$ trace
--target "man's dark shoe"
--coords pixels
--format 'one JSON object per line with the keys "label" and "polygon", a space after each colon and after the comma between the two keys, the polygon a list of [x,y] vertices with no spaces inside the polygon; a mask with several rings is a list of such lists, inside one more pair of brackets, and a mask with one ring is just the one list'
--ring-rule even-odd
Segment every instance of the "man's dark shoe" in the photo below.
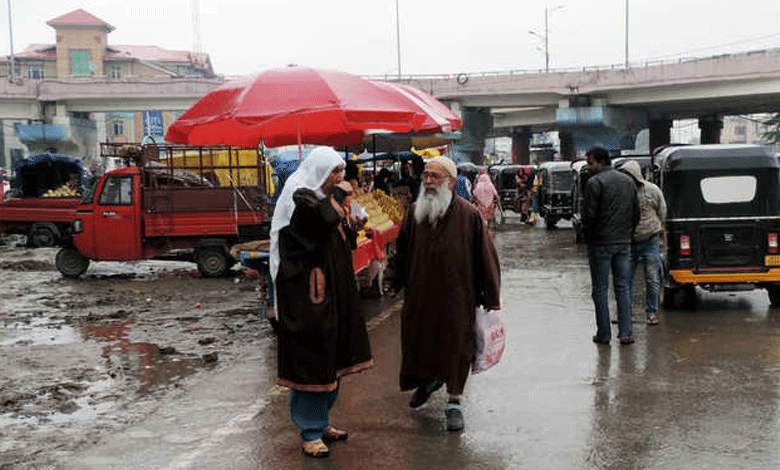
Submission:
{"label": "man's dark shoe", "polygon": [[462,413],[459,408],[448,408],[446,411],[446,426],[448,431],[461,431],[464,427],[464,421]]}
{"label": "man's dark shoe", "polygon": [[622,345],[626,345],[634,343],[634,341],[633,337],[629,337],[631,336],[627,337],[619,338],[620,344]]}
{"label": "man's dark shoe", "polygon": [[411,398],[409,404],[410,408],[417,408],[426,403],[432,393],[440,388],[444,383],[440,380],[434,380],[418,387]]}
{"label": "man's dark shoe", "polygon": [[599,344],[609,344],[611,340],[607,339],[601,339],[596,335],[595,334],[592,338],[593,342]]}

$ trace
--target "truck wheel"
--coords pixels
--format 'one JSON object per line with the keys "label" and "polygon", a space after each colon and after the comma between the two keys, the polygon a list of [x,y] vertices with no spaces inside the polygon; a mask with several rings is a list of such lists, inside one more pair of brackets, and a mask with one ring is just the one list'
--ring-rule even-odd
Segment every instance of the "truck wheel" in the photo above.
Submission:
{"label": "truck wheel", "polygon": [[767,287],[767,291],[769,296],[771,307],[780,307],[780,285],[776,284],[772,284]]}
{"label": "truck wheel", "polygon": [[79,253],[75,248],[69,247],[64,247],[56,254],[55,264],[57,268],[65,277],[72,278],[77,278],[86,272],[90,261]]}
{"label": "truck wheel", "polygon": [[228,259],[228,255],[222,247],[212,246],[199,249],[196,255],[196,260],[199,272],[205,277],[220,277],[226,275],[231,265]]}
{"label": "truck wheel", "polygon": [[28,237],[28,244],[34,247],[47,247],[56,245],[59,239],[59,234],[57,228],[50,224],[34,224],[31,228]]}

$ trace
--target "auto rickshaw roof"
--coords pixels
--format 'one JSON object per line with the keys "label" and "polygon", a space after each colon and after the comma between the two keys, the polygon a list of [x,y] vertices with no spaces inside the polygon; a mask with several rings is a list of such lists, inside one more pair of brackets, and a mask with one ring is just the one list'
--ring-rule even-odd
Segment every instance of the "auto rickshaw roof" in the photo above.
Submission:
{"label": "auto rickshaw roof", "polygon": [[708,170],[713,169],[733,169],[779,167],[778,157],[769,147],[758,145],[730,144],[710,144],[708,145],[699,145],[672,147],[661,150],[655,158],[659,166],[665,171]]}
{"label": "auto rickshaw roof", "polygon": [[517,173],[519,169],[523,167],[522,165],[516,164],[511,164],[509,165],[498,165],[500,166],[491,167],[491,169],[494,168],[498,170],[499,172],[503,173],[510,172]]}
{"label": "auto rickshaw roof", "polygon": [[539,170],[546,169],[549,171],[570,171],[572,162],[568,161],[547,161],[549,162],[544,162],[540,164],[538,168]]}

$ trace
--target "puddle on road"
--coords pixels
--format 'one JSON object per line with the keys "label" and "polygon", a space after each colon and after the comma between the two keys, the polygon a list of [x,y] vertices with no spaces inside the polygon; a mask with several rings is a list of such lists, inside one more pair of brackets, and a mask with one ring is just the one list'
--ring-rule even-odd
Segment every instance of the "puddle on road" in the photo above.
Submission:
{"label": "puddle on road", "polygon": [[55,322],[46,318],[33,318],[27,323],[15,323],[12,325],[5,325],[0,331],[0,347],[7,346],[14,346],[23,347],[45,345],[61,345],[70,344],[82,341],[80,333],[76,329],[61,322]]}
{"label": "puddle on road", "polygon": [[198,356],[178,354],[173,347],[165,347],[161,348],[156,344],[145,342],[130,342],[128,334],[133,325],[130,320],[119,323],[99,325],[95,324],[86,325],[81,329],[85,338],[105,344],[102,353],[109,375],[113,378],[128,381],[134,381],[137,385],[137,394],[142,395],[149,394],[160,388],[166,387],[182,379],[195,373],[206,365],[205,360]]}

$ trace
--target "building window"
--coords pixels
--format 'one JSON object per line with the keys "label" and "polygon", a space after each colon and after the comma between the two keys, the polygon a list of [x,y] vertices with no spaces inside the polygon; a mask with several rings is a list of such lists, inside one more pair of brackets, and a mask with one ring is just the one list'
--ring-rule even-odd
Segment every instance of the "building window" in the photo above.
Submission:
{"label": "building window", "polygon": [[90,75],[90,50],[69,50],[70,66],[70,71],[71,75]]}
{"label": "building window", "polygon": [[28,66],[27,74],[28,78],[33,79],[44,79],[44,69],[42,65],[37,64],[33,64]]}
{"label": "building window", "polygon": [[111,124],[111,133],[113,136],[117,136],[124,135],[124,126],[122,121],[113,121]]}
{"label": "building window", "polygon": [[734,131],[735,135],[740,136],[745,136],[746,134],[746,126],[744,125],[737,125],[739,126],[735,126]]}
{"label": "building window", "polygon": [[121,72],[121,66],[117,64],[112,64],[111,66],[110,64],[109,77],[112,79],[120,79],[122,75]]}

